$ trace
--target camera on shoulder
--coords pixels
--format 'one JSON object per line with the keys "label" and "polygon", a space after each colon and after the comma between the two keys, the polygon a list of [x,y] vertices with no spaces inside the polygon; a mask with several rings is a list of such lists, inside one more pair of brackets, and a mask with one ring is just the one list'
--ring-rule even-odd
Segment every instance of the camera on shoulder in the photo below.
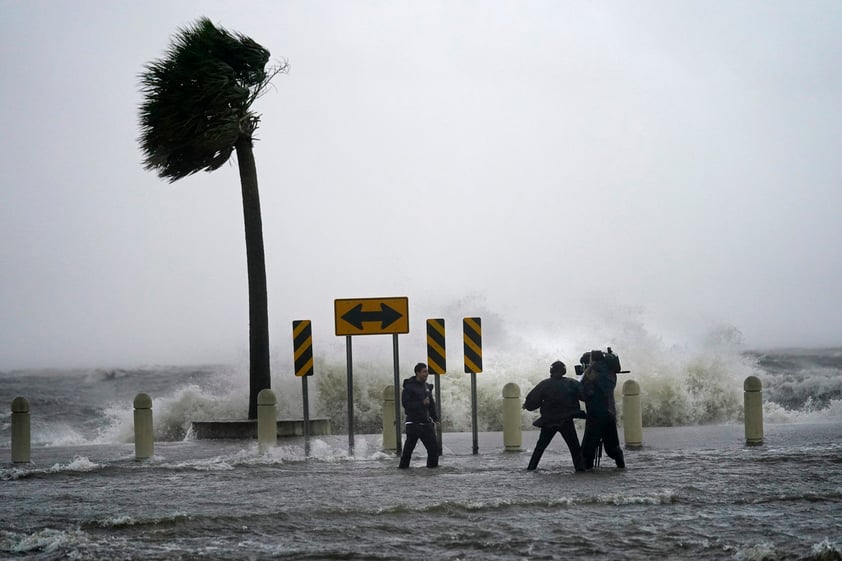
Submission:
{"label": "camera on shoulder", "polygon": [[579,364],[574,365],[574,369],[577,376],[582,376],[584,372],[591,364],[604,363],[609,371],[616,374],[621,373],[628,373],[628,370],[622,370],[619,357],[613,351],[611,347],[607,347],[606,351],[596,350],[585,352],[580,358]]}

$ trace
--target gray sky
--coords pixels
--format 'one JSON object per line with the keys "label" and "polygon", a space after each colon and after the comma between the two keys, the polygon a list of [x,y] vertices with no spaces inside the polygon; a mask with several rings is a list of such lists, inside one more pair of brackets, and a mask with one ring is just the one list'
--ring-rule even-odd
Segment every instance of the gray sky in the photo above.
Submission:
{"label": "gray sky", "polygon": [[654,336],[677,341],[726,325],[741,331],[747,347],[842,345],[842,220],[842,32],[842,4],[834,1],[412,2],[0,1],[0,111],[5,132],[0,137],[0,369],[52,366],[120,366],[241,361],[247,350],[247,291],[241,202],[236,164],[170,184],[143,170],[137,142],[138,75],[144,64],[162,55],[176,29],[203,16],[255,39],[292,67],[255,106],[263,116],[256,150],[266,245],[273,359],[282,360],[294,319],[313,319],[315,330],[332,346],[334,298],[409,296],[411,329],[420,335],[427,317],[447,317],[450,338],[463,315],[493,314],[511,330],[563,338],[587,319],[635,316]]}

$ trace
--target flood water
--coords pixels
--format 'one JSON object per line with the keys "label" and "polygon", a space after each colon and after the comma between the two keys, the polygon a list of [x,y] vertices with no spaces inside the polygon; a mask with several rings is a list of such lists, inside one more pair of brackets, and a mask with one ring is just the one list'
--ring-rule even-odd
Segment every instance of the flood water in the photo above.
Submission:
{"label": "flood water", "polygon": [[279,446],[261,455],[253,441],[189,441],[156,443],[154,459],[135,461],[133,444],[34,447],[30,466],[11,465],[9,448],[0,448],[0,557],[8,559],[324,559],[513,560],[526,559],[692,559],[815,560],[842,559],[842,426],[838,423],[797,423],[767,426],[765,445],[746,448],[740,424],[644,429],[644,448],[626,451],[627,469],[619,471],[607,457],[598,471],[576,474],[562,439],[557,435],[536,472],[524,471],[538,432],[523,432],[523,453],[503,452],[502,433],[479,433],[479,455],[472,454],[472,433],[445,433],[440,469],[425,469],[423,446],[416,449],[411,470],[398,470],[396,456],[382,451],[380,435],[356,435],[354,454],[350,454],[346,435],[312,438],[309,457],[305,456],[303,439],[279,440]]}

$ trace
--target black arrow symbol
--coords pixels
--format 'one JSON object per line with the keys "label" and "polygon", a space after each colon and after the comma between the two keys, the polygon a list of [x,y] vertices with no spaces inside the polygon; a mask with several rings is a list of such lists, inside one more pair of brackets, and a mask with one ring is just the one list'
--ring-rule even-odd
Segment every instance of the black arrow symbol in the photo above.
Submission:
{"label": "black arrow symbol", "polygon": [[402,317],[401,313],[384,303],[380,303],[380,311],[362,311],[362,302],[343,315],[342,319],[359,330],[363,330],[363,322],[372,322],[377,321],[381,322],[381,329],[385,329],[390,325]]}

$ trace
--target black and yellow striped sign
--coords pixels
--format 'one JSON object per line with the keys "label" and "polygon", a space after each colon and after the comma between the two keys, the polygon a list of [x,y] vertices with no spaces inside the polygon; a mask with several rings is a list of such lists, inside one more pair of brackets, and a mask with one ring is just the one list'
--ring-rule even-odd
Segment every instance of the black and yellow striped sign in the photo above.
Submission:
{"label": "black and yellow striped sign", "polygon": [[295,375],[299,377],[308,376],[312,376],[314,372],[313,361],[312,331],[310,320],[295,320],[293,325],[294,363],[295,371]]}
{"label": "black and yellow striped sign", "polygon": [[427,360],[429,372],[433,374],[437,374],[441,375],[446,373],[446,354],[445,331],[445,319],[437,318],[439,319],[428,319],[426,323],[427,343]]}
{"label": "black and yellow striped sign", "polygon": [[464,367],[465,373],[478,373],[482,372],[482,341],[481,318],[475,317],[473,318],[463,318],[464,359]]}

